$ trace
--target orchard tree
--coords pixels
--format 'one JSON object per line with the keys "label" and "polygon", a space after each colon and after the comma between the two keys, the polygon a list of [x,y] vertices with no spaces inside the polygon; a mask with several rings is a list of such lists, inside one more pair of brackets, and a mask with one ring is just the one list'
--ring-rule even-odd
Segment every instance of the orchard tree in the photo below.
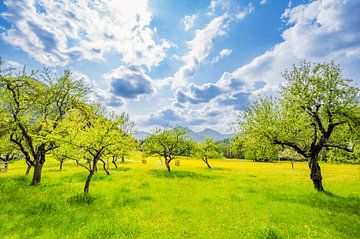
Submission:
{"label": "orchard tree", "polygon": [[264,142],[294,149],[299,154],[308,159],[310,172],[310,177],[313,182],[315,189],[321,192],[324,191],[322,183],[322,176],[319,161],[319,155],[322,150],[334,148],[350,152],[354,151],[354,145],[359,141],[359,119],[360,105],[357,97],[359,92],[358,88],[350,85],[351,81],[343,78],[339,66],[333,63],[315,64],[306,62],[294,67],[291,71],[286,71],[283,75],[286,81],[286,85],[282,87],[281,91],[282,95],[282,99],[263,99],[256,103],[245,111],[240,119],[241,130],[243,134],[261,138]]}
{"label": "orchard tree", "polygon": [[26,162],[30,167],[34,167],[34,171],[31,185],[39,184],[41,180],[42,169],[45,162],[45,157],[48,152],[58,147],[53,134],[59,123],[70,109],[77,107],[78,102],[83,99],[86,94],[87,90],[80,80],[75,81],[71,79],[71,72],[65,71],[61,76],[52,76],[46,70],[40,75],[33,72],[29,74],[24,70],[16,74],[12,70],[0,68],[0,103],[7,115],[7,127],[10,135],[10,139],[20,150],[24,154]]}
{"label": "orchard tree", "polygon": [[15,144],[13,144],[10,140],[9,135],[0,135],[0,160],[5,161],[3,162],[8,162],[12,160],[17,159],[19,156],[19,151]]}
{"label": "orchard tree", "polygon": [[61,138],[62,145],[67,145],[58,149],[64,148],[63,156],[66,158],[76,160],[77,164],[88,170],[89,174],[86,181],[84,189],[84,193],[88,193],[89,191],[91,180],[98,167],[98,163],[102,163],[103,168],[107,175],[110,175],[106,165],[105,158],[111,155],[111,148],[119,144],[124,144],[120,129],[124,122],[123,116],[106,115],[106,112],[98,107],[91,106],[91,107],[86,106],[81,110],[72,110],[61,123],[61,127],[59,129],[59,137]]}
{"label": "orchard tree", "polygon": [[171,161],[177,157],[187,154],[191,151],[192,145],[191,141],[187,139],[186,132],[179,127],[174,127],[173,129],[161,128],[156,129],[153,134],[146,138],[142,146],[143,149],[147,155],[158,155],[164,158],[166,168],[169,172],[171,171],[170,166]]}
{"label": "orchard tree", "polygon": [[123,119],[123,123],[121,124],[119,129],[121,138],[119,138],[119,143],[110,148],[110,149],[112,156],[112,163],[114,164],[115,168],[118,168],[117,161],[120,157],[123,164],[125,161],[125,157],[129,155],[130,152],[135,150],[137,146],[137,144],[136,140],[133,135],[134,130],[135,128],[135,124],[130,118],[128,114],[122,112],[121,117]]}
{"label": "orchard tree", "polygon": [[221,149],[220,149],[219,145],[215,145],[217,144],[210,138],[208,138],[202,143],[196,143],[194,151],[195,156],[201,159],[207,166],[210,170],[211,167],[209,163],[209,159],[217,159],[223,157],[223,156],[220,152]]}

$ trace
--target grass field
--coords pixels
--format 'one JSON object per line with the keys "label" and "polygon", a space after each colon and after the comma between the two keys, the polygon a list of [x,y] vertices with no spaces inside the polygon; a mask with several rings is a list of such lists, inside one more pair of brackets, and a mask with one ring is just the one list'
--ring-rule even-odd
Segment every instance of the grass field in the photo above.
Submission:
{"label": "grass field", "polygon": [[293,170],[289,162],[279,163],[258,163],[242,160],[225,160],[211,161],[213,169],[207,169],[201,161],[182,159],[179,167],[173,167],[169,174],[157,158],[148,159],[148,165],[141,164],[140,160],[121,164],[118,169],[111,169],[111,175],[107,177],[101,169],[96,174],[90,187],[90,196],[86,197],[81,193],[87,176],[87,171],[71,162],[65,163],[63,171],[59,171],[57,162],[50,160],[46,161],[41,185],[34,187],[29,185],[32,176],[23,176],[26,168],[23,161],[11,162],[8,173],[0,173],[0,238],[183,238],[360,238],[360,165],[321,164],[324,180],[325,194],[317,193],[313,188],[306,163],[296,163]]}

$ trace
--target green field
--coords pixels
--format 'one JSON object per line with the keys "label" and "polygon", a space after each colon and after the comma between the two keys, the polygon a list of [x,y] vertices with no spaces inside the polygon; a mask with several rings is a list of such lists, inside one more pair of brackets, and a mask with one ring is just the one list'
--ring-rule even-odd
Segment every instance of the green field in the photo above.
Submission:
{"label": "green field", "polygon": [[172,166],[173,171],[169,174],[157,158],[151,158],[145,166],[140,160],[128,162],[115,169],[111,168],[109,177],[100,168],[92,182],[89,196],[84,196],[82,192],[87,175],[87,171],[71,162],[65,162],[63,171],[59,171],[57,162],[49,160],[45,164],[42,183],[37,186],[28,186],[31,181],[31,176],[23,176],[26,168],[23,161],[11,162],[8,173],[0,173],[0,238],[183,238],[360,238],[360,165],[350,165],[322,164],[322,169],[326,193],[317,193],[313,188],[306,163],[296,163],[293,170],[289,162],[275,163],[258,163],[242,160],[223,160],[211,161],[213,169],[208,169],[201,161],[183,158],[179,167]]}

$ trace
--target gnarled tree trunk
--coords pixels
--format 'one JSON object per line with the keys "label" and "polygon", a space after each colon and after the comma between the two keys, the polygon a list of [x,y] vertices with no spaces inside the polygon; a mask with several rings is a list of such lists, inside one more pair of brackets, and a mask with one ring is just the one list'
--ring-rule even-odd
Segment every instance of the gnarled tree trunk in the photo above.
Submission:
{"label": "gnarled tree trunk", "polygon": [[41,182],[42,170],[43,166],[45,162],[45,155],[46,153],[44,144],[39,147],[38,156],[38,157],[35,161],[33,177],[31,185],[36,185],[40,183]]}
{"label": "gnarled tree trunk", "polygon": [[113,165],[114,163],[115,168],[118,168],[118,166],[116,162],[116,159],[113,155],[112,160]]}
{"label": "gnarled tree trunk", "polygon": [[95,171],[96,170],[92,169],[89,174],[86,181],[84,189],[84,193],[88,193],[89,191],[90,183],[93,176],[95,172]]}
{"label": "gnarled tree trunk", "polygon": [[170,162],[166,161],[165,160],[165,165],[169,173],[170,172],[171,172],[170,166]]}
{"label": "gnarled tree trunk", "polygon": [[316,158],[311,158],[309,164],[310,172],[310,177],[313,182],[314,186],[315,189],[320,192],[324,192],[324,189],[322,185],[322,180],[321,169],[318,162],[317,162]]}

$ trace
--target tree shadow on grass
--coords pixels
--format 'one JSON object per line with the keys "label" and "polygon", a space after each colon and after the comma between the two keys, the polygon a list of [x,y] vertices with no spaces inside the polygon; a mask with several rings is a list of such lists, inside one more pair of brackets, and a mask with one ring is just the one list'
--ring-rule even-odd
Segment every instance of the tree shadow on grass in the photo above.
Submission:
{"label": "tree shadow on grass", "polygon": [[125,172],[131,170],[131,168],[129,167],[117,167],[119,168],[114,168],[110,170],[117,171],[121,171]]}
{"label": "tree shadow on grass", "polygon": [[360,217],[360,197],[344,197],[340,196],[328,191],[323,192],[325,193],[319,193],[315,192],[310,194],[304,194],[303,196],[297,197],[292,199],[288,197],[278,197],[278,201],[286,201],[295,203],[299,203],[305,205],[319,209],[324,209],[338,213],[344,213],[354,215]]}
{"label": "tree shadow on grass", "polygon": [[193,172],[189,171],[173,171],[169,172],[165,170],[150,170],[150,173],[154,176],[160,178],[174,178],[172,179],[181,178],[189,178],[193,179],[200,180],[214,179],[220,177],[216,175],[206,175]]}

